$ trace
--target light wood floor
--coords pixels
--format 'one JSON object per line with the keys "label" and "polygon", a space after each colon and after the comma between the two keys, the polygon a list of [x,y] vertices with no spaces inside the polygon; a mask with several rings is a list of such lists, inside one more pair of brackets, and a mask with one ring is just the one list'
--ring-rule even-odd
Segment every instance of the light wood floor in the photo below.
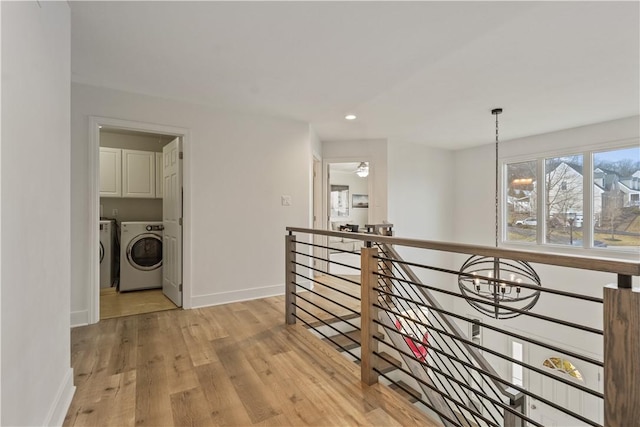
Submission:
{"label": "light wood floor", "polygon": [[436,426],[422,413],[384,385],[364,386],[359,379],[359,367],[313,336],[300,325],[284,326],[284,296],[192,310],[173,310],[106,320],[72,330],[72,362],[77,390],[65,420],[64,426],[214,426],[218,425],[237,426],[345,426],[358,425],[387,426]]}
{"label": "light wood floor", "polygon": [[100,320],[125,316],[174,309],[178,307],[162,293],[162,289],[154,289],[128,292],[118,293],[114,287],[101,289],[100,294]]}

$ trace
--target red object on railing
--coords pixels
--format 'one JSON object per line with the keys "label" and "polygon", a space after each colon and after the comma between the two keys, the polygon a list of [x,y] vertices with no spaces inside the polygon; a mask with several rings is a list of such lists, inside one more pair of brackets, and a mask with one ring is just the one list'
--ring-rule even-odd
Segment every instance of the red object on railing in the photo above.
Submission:
{"label": "red object on railing", "polygon": [[[422,338],[422,342],[418,342],[414,339],[409,337],[403,336],[404,340],[412,351],[414,355],[418,360],[422,362],[426,359],[427,354],[428,334],[429,333],[425,333]],[[402,326],[399,320],[396,318],[395,324],[396,328],[400,331],[402,331]]]}

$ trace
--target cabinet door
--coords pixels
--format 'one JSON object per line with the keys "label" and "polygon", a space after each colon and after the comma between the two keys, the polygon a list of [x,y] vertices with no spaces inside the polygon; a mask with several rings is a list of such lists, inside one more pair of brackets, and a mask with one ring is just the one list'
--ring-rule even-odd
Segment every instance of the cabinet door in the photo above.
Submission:
{"label": "cabinet door", "polygon": [[155,198],[155,185],[156,181],[155,172],[155,152],[122,149],[122,166],[123,170],[122,179],[122,197],[137,198]]}
{"label": "cabinet door", "polygon": [[122,165],[122,150],[114,148],[100,147],[99,153],[100,166],[100,197],[122,197],[122,183],[121,179],[122,175],[121,169]]}
{"label": "cabinet door", "polygon": [[156,198],[163,198],[163,153],[155,153],[155,175],[156,179],[155,184],[155,192]]}

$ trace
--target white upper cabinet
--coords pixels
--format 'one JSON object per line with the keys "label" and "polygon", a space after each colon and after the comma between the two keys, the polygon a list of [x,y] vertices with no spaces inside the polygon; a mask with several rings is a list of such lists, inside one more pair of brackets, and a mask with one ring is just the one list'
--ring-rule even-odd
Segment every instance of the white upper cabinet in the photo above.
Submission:
{"label": "white upper cabinet", "polygon": [[113,148],[100,147],[100,152],[99,156],[100,164],[100,197],[122,197],[122,173],[121,169],[122,165],[122,150]]}
{"label": "white upper cabinet", "polygon": [[156,178],[155,185],[155,198],[163,198],[163,153],[161,152],[159,153],[155,153],[155,174]]}
{"label": "white upper cabinet", "polygon": [[122,149],[122,197],[139,198],[155,198],[156,178],[155,168],[156,162],[155,152]]}

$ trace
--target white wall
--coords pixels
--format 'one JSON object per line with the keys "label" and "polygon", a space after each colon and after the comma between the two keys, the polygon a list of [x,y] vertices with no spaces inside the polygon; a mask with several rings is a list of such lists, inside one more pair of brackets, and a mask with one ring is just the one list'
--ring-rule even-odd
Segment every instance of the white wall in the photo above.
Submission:
{"label": "white wall", "polygon": [[[394,224],[394,236],[439,241],[451,241],[454,228],[451,214],[456,196],[453,191],[454,185],[454,155],[451,151],[431,148],[415,144],[389,143],[388,150],[389,189],[389,221]],[[450,266],[452,261],[452,255],[441,252],[418,250],[406,248],[398,248],[400,254],[405,260],[438,266]],[[454,282],[450,276],[418,269],[413,269],[423,283],[447,288]],[[452,301],[445,294],[434,294],[445,307],[450,308]]]}
{"label": "white wall", "polygon": [[70,258],[70,172],[70,10],[66,2],[2,2],[2,139],[1,180],[2,210],[1,261],[2,305],[1,309],[2,373],[2,425],[61,425],[73,393],[73,375],[70,364],[69,306]]}
{"label": "white wall", "polygon": [[[369,180],[371,181],[373,192],[369,194],[369,206],[371,223],[381,223],[388,219],[387,212],[387,140],[350,140],[348,141],[326,141],[322,143],[323,157],[326,172],[326,162],[334,162],[369,161],[370,165],[370,169]],[[324,187],[324,193],[326,194],[327,189]],[[327,212],[326,205],[323,211]]]}
{"label": "white wall", "polygon": [[[72,88],[72,248],[72,317],[80,322],[88,308],[89,267],[86,252],[90,223],[86,207],[89,203],[88,136],[88,117],[92,115],[181,127],[190,129],[190,144],[185,144],[185,222],[190,222],[191,235],[185,236],[189,257],[185,258],[185,272],[191,270],[191,277],[185,277],[185,286],[190,286],[192,298],[185,306],[202,306],[283,293],[284,289],[284,238],[286,226],[309,227],[310,189],[309,183],[311,154],[308,123],[232,113],[185,103],[73,83]],[[281,195],[291,195],[293,204],[288,207],[281,206]]]}

